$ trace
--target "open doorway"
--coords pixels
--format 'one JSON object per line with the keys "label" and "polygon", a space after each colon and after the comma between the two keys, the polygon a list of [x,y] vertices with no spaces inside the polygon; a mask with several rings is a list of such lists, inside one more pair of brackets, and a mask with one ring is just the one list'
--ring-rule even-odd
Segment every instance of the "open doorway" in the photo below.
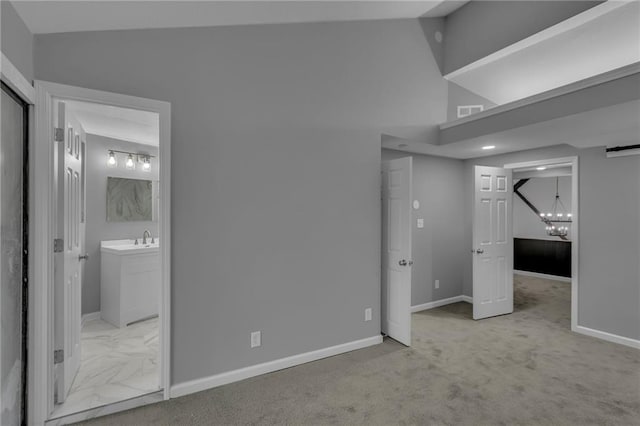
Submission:
{"label": "open doorway", "polygon": [[165,399],[168,395],[169,361],[169,202],[169,107],[167,103],[48,83],[36,82],[37,92],[44,100],[38,122],[35,162],[40,162],[42,173],[35,176],[35,193],[51,190],[52,197],[41,201],[36,214],[43,229],[35,237],[38,248],[49,235],[54,242],[54,254],[44,254],[37,267],[55,272],[35,280],[36,298],[46,309],[34,313],[34,364],[45,368],[34,371],[33,414],[35,419],[73,422]]}
{"label": "open doorway", "polygon": [[[515,308],[526,306],[532,299],[547,300],[551,304],[560,303],[556,308],[558,321],[563,321],[570,316],[567,326],[574,330],[577,323],[577,302],[578,280],[577,272],[578,246],[578,201],[577,156],[504,165],[513,172],[514,193],[513,200],[514,284],[516,293]],[[548,297],[553,294],[557,297]]]}

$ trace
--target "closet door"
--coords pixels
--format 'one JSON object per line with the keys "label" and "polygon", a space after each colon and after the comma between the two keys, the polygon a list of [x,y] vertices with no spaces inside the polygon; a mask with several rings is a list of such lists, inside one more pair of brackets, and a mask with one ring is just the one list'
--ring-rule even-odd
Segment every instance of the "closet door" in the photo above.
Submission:
{"label": "closet door", "polygon": [[23,330],[23,307],[27,297],[23,297],[25,272],[24,224],[26,219],[24,215],[24,155],[26,132],[26,106],[3,83],[1,93],[0,190],[1,205],[0,210],[1,236],[0,259],[0,353],[1,415],[0,424],[10,426],[22,424],[22,394],[24,365]]}

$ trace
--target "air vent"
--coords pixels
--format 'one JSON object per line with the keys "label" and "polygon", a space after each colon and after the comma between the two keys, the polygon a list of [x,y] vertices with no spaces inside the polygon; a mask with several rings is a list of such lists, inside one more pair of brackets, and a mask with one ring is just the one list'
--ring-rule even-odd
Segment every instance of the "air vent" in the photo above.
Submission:
{"label": "air vent", "polygon": [[462,118],[476,113],[481,112],[485,109],[483,105],[459,105],[457,108],[457,116],[458,118]]}
{"label": "air vent", "polygon": [[622,146],[610,147],[606,147],[606,154],[607,158],[611,158],[627,156],[636,155],[640,155],[640,144],[633,145]]}

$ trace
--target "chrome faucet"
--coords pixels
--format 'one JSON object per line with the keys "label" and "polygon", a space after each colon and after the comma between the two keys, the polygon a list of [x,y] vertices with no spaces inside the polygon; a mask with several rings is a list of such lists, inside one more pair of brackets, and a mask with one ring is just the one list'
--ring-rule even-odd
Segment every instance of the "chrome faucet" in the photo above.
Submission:
{"label": "chrome faucet", "polygon": [[[143,239],[142,244],[147,244],[147,237],[149,237],[151,238],[151,235],[149,231],[147,230],[145,230],[143,234]],[[152,244],[153,242],[152,240]],[[153,238],[152,239],[153,240]]]}

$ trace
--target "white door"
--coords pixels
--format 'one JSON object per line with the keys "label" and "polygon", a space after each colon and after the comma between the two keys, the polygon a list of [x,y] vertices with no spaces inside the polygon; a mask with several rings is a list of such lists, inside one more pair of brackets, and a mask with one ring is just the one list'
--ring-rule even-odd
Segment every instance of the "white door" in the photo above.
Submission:
{"label": "white door", "polygon": [[382,332],[406,346],[411,346],[411,267],[412,263],[411,230],[412,157],[407,157],[388,161],[382,163],[382,313]]}
{"label": "white door", "polygon": [[513,313],[513,249],[512,226],[512,196],[513,190],[511,170],[493,167],[475,166],[475,195],[473,215],[473,319],[480,319],[505,314]]}
{"label": "white door", "polygon": [[55,357],[55,403],[64,403],[80,365],[81,302],[82,268],[84,240],[83,225],[84,205],[83,142],[85,138],[84,129],[62,102],[56,102],[57,109],[58,128],[63,130],[64,137],[57,142],[56,159],[57,240],[59,244],[55,254],[55,306],[54,310],[55,350],[59,351]]}

